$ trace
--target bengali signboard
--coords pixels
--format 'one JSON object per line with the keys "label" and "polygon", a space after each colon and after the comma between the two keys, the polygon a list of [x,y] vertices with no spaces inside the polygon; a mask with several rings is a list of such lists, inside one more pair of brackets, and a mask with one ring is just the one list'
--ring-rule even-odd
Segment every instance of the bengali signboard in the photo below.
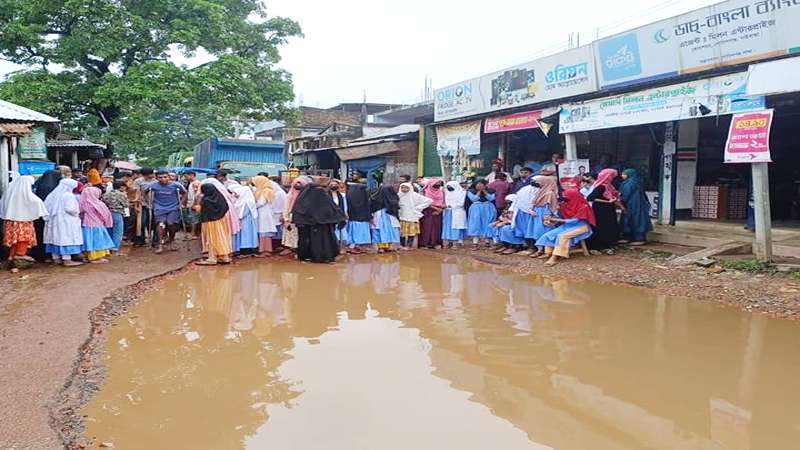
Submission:
{"label": "bengali signboard", "polygon": [[576,160],[566,160],[557,166],[559,182],[563,189],[580,189],[582,175],[590,172],[590,161],[587,159],[580,159]]}
{"label": "bengali signboard", "polygon": [[651,24],[598,41],[594,44],[599,87],[605,89],[640,83],[710,69],[715,67],[745,63],[751,61],[800,52],[800,0],[732,0]]}
{"label": "bengali signboard", "polygon": [[448,120],[554,100],[597,91],[597,83],[592,46],[584,46],[555,55],[543,58],[484,76],[436,90],[434,96],[435,121]]}
{"label": "bengali signboard", "polygon": [[542,111],[531,111],[502,116],[491,117],[486,119],[484,123],[484,133],[493,133],[504,132],[537,128],[540,126],[538,119],[542,116]]}
{"label": "bengali signboard", "polygon": [[460,124],[448,125],[441,125],[436,127],[437,139],[437,153],[441,156],[458,156],[459,150],[463,149],[465,155],[476,155],[480,154],[481,144],[480,136],[481,128],[481,121],[477,120]]}
{"label": "bengali signboard", "polygon": [[726,143],[724,159],[725,163],[744,163],[771,162],[769,144],[770,132],[773,114],[773,109],[733,115],[731,122],[728,138]]}
{"label": "bengali signboard", "polygon": [[30,133],[19,138],[17,147],[20,159],[25,160],[37,159],[46,160],[47,158],[46,133],[43,127],[32,128]]}
{"label": "bengali signboard", "polygon": [[699,80],[578,103],[563,105],[560,114],[559,129],[562,134],[600,129],[697,118],[712,115],[720,115],[764,109],[765,102],[763,97],[746,97],[747,73],[738,73],[703,80]]}

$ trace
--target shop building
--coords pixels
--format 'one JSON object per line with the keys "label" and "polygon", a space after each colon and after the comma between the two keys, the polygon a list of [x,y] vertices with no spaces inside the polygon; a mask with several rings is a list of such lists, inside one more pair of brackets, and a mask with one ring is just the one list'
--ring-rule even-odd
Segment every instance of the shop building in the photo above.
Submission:
{"label": "shop building", "polygon": [[12,172],[20,172],[20,164],[29,161],[43,162],[47,160],[47,148],[46,139],[48,133],[55,134],[59,123],[58,119],[6,101],[0,100],[0,196],[6,190],[10,181],[8,176]]}

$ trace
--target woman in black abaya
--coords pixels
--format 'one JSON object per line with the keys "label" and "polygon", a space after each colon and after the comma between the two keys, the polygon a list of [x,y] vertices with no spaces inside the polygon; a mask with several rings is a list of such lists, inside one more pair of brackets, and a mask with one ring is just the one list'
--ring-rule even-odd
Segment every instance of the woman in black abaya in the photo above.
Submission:
{"label": "woman in black abaya", "polygon": [[334,202],[326,187],[318,185],[309,185],[301,192],[294,205],[292,212],[292,222],[298,227],[298,240],[297,255],[299,260],[315,262],[333,262],[339,254],[339,246],[335,234],[335,227],[343,227],[346,223],[346,217],[342,210]]}

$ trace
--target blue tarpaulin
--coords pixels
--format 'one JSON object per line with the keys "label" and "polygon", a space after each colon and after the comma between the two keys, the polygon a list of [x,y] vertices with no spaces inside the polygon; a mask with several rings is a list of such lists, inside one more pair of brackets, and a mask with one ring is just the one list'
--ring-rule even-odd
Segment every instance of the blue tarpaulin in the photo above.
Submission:
{"label": "blue tarpaulin", "polygon": [[19,161],[19,171],[21,175],[42,175],[45,171],[55,169],[56,165],[54,162],[48,161],[31,160],[29,161]]}
{"label": "blue tarpaulin", "polygon": [[370,189],[376,189],[378,186],[376,181],[373,176],[374,172],[386,165],[386,161],[384,158],[376,157],[368,158],[347,161],[347,167],[349,171],[359,171],[365,173],[367,178],[367,187]]}

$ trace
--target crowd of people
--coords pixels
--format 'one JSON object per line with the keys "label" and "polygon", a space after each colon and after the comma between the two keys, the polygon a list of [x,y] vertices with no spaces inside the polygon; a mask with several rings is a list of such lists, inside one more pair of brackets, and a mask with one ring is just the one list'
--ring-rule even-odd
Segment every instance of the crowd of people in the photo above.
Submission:
{"label": "crowd of people", "polygon": [[135,172],[118,171],[113,177],[103,177],[93,168],[84,175],[62,167],[47,172],[36,181],[30,176],[15,176],[0,203],[0,214],[3,219],[3,245],[9,249],[9,260],[49,261],[68,266],[108,263],[110,255],[123,255],[123,240],[135,246],[151,245],[155,254],[177,250],[176,233],[182,229],[187,239],[200,239],[205,257],[199,265],[228,264],[235,257],[263,257],[292,254],[302,261],[334,262],[341,253],[392,252],[422,248],[440,249],[466,245],[492,247],[497,254],[518,254],[546,260],[545,265],[553,265],[579,245],[594,252],[607,251],[622,243],[641,245],[652,227],[643,183],[636,170],[601,169],[597,174],[584,174],[581,189],[561,189],[554,165],[520,168],[517,178],[501,171],[502,161],[495,161],[489,177],[465,182],[403,177],[397,185],[385,183],[372,191],[355,176],[349,181],[298,176],[285,191],[279,180],[264,173],[240,183],[223,170],[200,181],[192,170],[186,170],[179,181],[177,174],[145,168]]}

